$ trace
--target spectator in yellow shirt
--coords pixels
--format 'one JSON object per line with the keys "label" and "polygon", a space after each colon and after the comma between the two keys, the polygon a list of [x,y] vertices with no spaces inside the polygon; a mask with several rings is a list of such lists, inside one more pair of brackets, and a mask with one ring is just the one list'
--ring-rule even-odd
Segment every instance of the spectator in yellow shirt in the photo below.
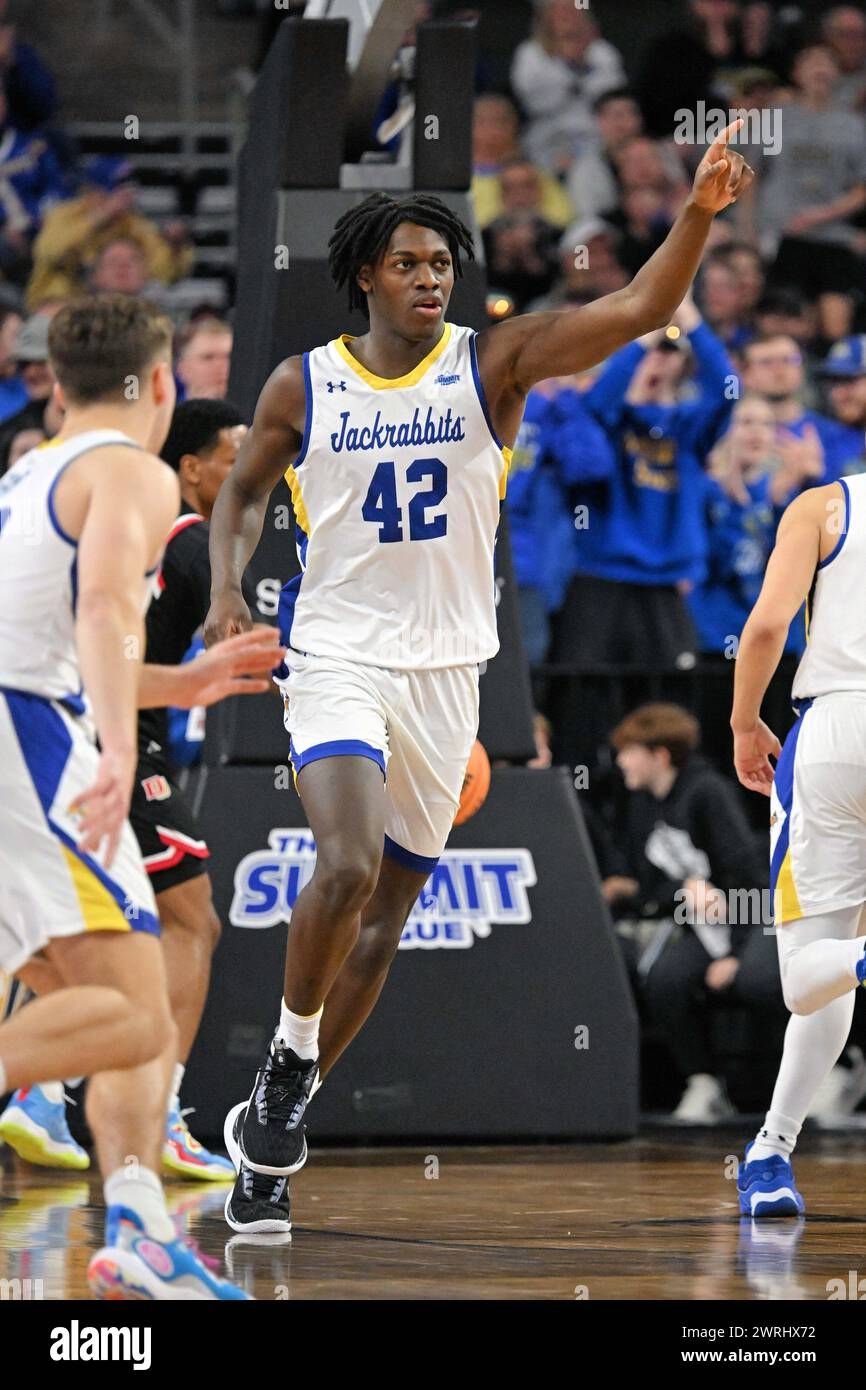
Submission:
{"label": "spectator in yellow shirt", "polygon": [[182,226],[167,228],[168,236],[163,235],[154,223],[134,211],[135,191],[132,166],[126,161],[112,156],[96,156],[85,167],[82,192],[78,196],[55,205],[46,216],[33,248],[34,266],[27,292],[27,307],[32,311],[48,301],[67,300],[86,287],[88,275],[104,246],[121,238],[138,243],[147,261],[147,278],[170,283],[190,272],[195,253]]}
{"label": "spectator in yellow shirt", "polygon": [[[504,212],[501,179],[504,168],[508,161],[522,154],[519,139],[519,121],[516,107],[507,97],[499,95],[483,95],[475,101],[473,119],[473,175],[471,188],[477,222],[481,231]],[[574,212],[566,192],[554,177],[542,170],[538,170],[540,190],[538,212],[548,222],[558,228],[565,228],[574,218]]]}

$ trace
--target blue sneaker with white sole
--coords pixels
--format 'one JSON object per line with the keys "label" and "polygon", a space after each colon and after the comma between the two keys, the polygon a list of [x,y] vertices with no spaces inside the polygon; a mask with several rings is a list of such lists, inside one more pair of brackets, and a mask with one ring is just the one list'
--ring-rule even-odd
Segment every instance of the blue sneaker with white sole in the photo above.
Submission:
{"label": "blue sneaker with white sole", "polygon": [[92,1257],[87,1272],[88,1284],[94,1297],[105,1300],[196,1301],[251,1301],[249,1295],[235,1285],[218,1277],[208,1269],[204,1258],[185,1240],[179,1236],[170,1241],[158,1240],[146,1233],[139,1217],[127,1207],[115,1206],[109,1208],[106,1223],[106,1245]]}
{"label": "blue sneaker with white sole", "polygon": [[68,1127],[64,1098],[57,1101],[50,1100],[38,1084],[16,1090],[0,1118],[0,1136],[22,1159],[43,1167],[82,1171],[90,1168],[90,1156],[73,1138]]}
{"label": "blue sneaker with white sole", "polygon": [[773,1155],[768,1158],[750,1161],[749,1153],[754,1144],[752,1140],[745,1149],[744,1161],[739,1166],[737,1186],[741,1214],[757,1218],[804,1215],[806,1203],[797,1189],[790,1161],[780,1155]]}

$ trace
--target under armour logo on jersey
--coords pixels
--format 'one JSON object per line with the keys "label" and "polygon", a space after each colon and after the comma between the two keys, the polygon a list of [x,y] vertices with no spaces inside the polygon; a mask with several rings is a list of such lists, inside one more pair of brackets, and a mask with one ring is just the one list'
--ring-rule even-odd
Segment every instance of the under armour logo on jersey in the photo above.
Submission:
{"label": "under armour logo on jersey", "polygon": [[345,380],[341,380],[337,385],[329,380],[327,383],[328,392],[331,393],[338,389],[344,392],[346,391],[347,387]]}

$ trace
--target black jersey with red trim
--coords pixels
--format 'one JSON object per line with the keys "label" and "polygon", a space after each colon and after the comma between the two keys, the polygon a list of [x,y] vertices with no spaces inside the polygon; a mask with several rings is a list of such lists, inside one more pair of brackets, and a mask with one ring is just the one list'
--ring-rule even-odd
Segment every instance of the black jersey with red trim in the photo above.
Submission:
{"label": "black jersey with red trim", "polygon": [[[176,665],[182,661],[196,632],[204,622],[210,602],[209,526],[199,514],[185,507],[174,524],[168,538],[160,566],[154,578],[154,591],[146,616],[146,661],[153,664]],[[140,710],[138,724],[139,754],[153,753],[167,747],[167,717],[165,708]]]}

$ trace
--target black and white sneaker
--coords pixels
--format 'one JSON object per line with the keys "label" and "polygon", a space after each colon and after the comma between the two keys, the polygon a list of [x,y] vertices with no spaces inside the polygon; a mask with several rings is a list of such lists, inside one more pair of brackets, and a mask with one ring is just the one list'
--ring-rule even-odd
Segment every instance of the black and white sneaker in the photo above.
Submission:
{"label": "black and white sneaker", "polygon": [[239,1136],[245,1105],[233,1108],[226,1122],[224,1136],[229,1155],[237,1171],[237,1177],[233,1188],[226,1198],[224,1213],[227,1223],[234,1231],[246,1235],[281,1236],[285,1239],[291,1240],[291,1207],[288,1178],[255,1173],[244,1163],[239,1146]]}
{"label": "black and white sneaker", "polygon": [[277,1176],[289,1176],[303,1167],[308,1157],[303,1116],[318,1074],[318,1060],[302,1060],[294,1051],[282,1045],[275,1039],[271,1045],[264,1065],[259,1071],[251,1097],[246,1106],[238,1136],[239,1147],[245,1164],[255,1172]]}
{"label": "black and white sneaker", "polygon": [[224,1211],[226,1222],[236,1233],[280,1235],[291,1239],[291,1207],[288,1178],[255,1173],[243,1163],[233,1188],[226,1198]]}

